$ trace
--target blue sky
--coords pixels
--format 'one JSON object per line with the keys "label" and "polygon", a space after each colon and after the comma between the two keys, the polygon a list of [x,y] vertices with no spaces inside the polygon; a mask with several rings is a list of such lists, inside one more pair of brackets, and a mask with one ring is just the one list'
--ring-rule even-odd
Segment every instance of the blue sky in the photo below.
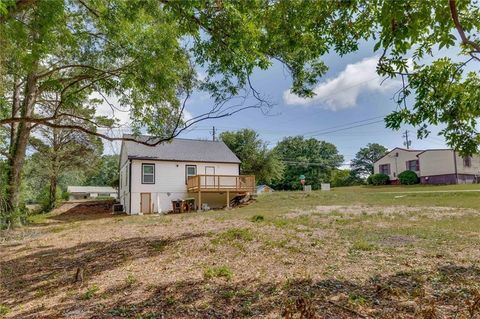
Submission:
{"label": "blue sky", "polygon": [[[253,86],[275,104],[269,115],[265,115],[258,109],[247,110],[226,118],[200,122],[187,131],[182,133],[179,137],[208,139],[212,138],[212,127],[215,126],[218,133],[229,130],[248,128],[256,130],[263,140],[267,141],[270,147],[275,146],[278,141],[287,136],[301,135],[327,141],[335,144],[347,163],[351,160],[359,149],[369,143],[377,142],[390,149],[398,146],[403,147],[402,131],[410,130],[411,148],[446,148],[443,137],[437,135],[439,128],[429,128],[433,131],[429,138],[422,140],[416,140],[416,130],[408,125],[397,131],[386,129],[381,117],[395,109],[396,105],[392,98],[394,92],[400,88],[400,81],[388,80],[381,84],[382,80],[375,72],[377,57],[372,50],[373,43],[364,43],[357,52],[341,57],[334,53],[325,56],[324,60],[329,67],[329,71],[320,81],[315,90],[318,95],[309,101],[289,94],[291,79],[288,73],[280,63],[276,63],[267,71],[256,71],[252,77]],[[192,96],[187,105],[188,113],[194,116],[202,113],[213,105],[207,94],[197,93]],[[107,143],[105,153],[117,153],[119,148]],[[358,126],[345,131],[346,126]]]}
{"label": "blue sky", "polygon": [[[445,148],[444,139],[436,134],[438,129],[433,128],[433,132],[429,138],[417,141],[414,127],[406,126],[400,131],[393,131],[385,127],[381,117],[395,109],[396,105],[392,98],[394,92],[400,88],[400,81],[388,80],[381,85],[382,79],[375,72],[377,57],[372,51],[372,45],[364,44],[357,53],[341,57],[333,53],[326,56],[324,60],[330,68],[328,72],[321,80],[316,88],[318,95],[309,101],[288,94],[292,79],[279,62],[266,71],[256,71],[252,78],[254,86],[275,104],[268,116],[255,109],[241,112],[227,118],[201,122],[192,130],[180,135],[186,138],[211,138],[212,126],[215,126],[218,132],[248,128],[255,129],[266,142],[272,147],[285,136],[303,135],[327,141],[336,145],[340,153],[344,155],[347,163],[361,147],[373,142],[380,143],[388,148],[403,147],[402,131],[409,129],[413,148]],[[188,111],[194,115],[212,104],[206,96],[195,95],[189,103]],[[347,126],[359,126],[346,130],[342,129]]]}

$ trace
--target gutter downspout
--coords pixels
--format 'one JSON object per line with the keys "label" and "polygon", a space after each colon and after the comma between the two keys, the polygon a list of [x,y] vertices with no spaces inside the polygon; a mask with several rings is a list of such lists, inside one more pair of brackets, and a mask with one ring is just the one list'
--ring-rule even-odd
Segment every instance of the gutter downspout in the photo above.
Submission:
{"label": "gutter downspout", "polygon": [[131,184],[132,176],[131,177],[132,169],[132,161],[133,160],[129,159],[129,175],[128,173],[129,179],[128,183],[129,187],[129,215],[131,215],[131,202],[132,194],[131,190],[132,188]]}
{"label": "gutter downspout", "polygon": [[457,185],[458,183],[458,172],[457,168],[456,153],[454,149],[453,151],[454,167],[455,177],[455,181]]}

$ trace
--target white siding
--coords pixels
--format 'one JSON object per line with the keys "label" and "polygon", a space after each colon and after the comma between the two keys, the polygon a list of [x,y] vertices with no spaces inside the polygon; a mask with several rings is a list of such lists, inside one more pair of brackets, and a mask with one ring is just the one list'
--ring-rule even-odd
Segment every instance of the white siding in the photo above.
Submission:
{"label": "white siding", "polygon": [[[420,170],[421,176],[431,176],[442,175],[455,174],[454,157],[452,150],[427,150],[419,155],[420,163]],[[456,164],[462,164],[463,166],[463,161],[460,159],[461,162]]]}
{"label": "white siding", "polygon": [[471,156],[471,158],[470,163],[471,163],[470,167],[465,166],[463,157],[462,157],[456,153],[456,157],[458,174],[463,174],[480,175],[480,157],[479,155],[475,155]]}
{"label": "white siding", "polygon": [[[172,200],[190,198],[196,198],[196,194],[187,194],[185,178],[186,165],[197,165],[197,174],[205,174],[205,166],[211,166],[215,167],[215,175],[239,175],[239,164],[233,163],[211,163],[189,162],[159,161],[137,160],[132,160],[132,173],[131,214],[140,214],[140,193],[151,193],[151,199],[153,203],[153,212],[164,212],[172,210]],[[142,184],[141,180],[142,168],[142,163],[155,164],[155,184]],[[206,202],[211,207],[226,205],[226,194],[206,194],[202,193],[202,202]]]}
{"label": "white siding", "polygon": [[130,202],[129,181],[129,176],[130,162],[127,160],[123,161],[121,160],[119,183],[119,196],[120,204],[122,204],[125,212],[129,211]]}
{"label": "white siding", "polygon": [[[386,155],[374,164],[374,173],[379,173],[379,169],[380,165],[386,164],[390,164],[390,180],[394,180],[398,179],[398,174],[408,169],[407,168],[407,161],[414,160],[418,160],[417,156],[421,151],[408,150],[397,148],[391,151]],[[420,161],[420,169],[422,169],[422,164]],[[416,172],[420,177],[420,172]]]}

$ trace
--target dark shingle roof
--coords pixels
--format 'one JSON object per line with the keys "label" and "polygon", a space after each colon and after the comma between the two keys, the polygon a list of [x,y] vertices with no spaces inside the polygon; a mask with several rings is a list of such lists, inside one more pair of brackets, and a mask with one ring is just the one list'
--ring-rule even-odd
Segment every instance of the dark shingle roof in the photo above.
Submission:
{"label": "dark shingle roof", "polygon": [[[195,140],[189,139],[175,138],[168,142],[164,142],[153,147],[131,141],[125,141],[123,146],[125,149],[128,158],[157,159],[160,160],[185,161],[213,162],[230,163],[240,163],[238,157],[228,148],[226,144],[220,141]],[[154,142],[155,138],[146,135],[136,136],[137,140]],[[124,135],[124,137],[131,138],[135,138],[133,135]]]}

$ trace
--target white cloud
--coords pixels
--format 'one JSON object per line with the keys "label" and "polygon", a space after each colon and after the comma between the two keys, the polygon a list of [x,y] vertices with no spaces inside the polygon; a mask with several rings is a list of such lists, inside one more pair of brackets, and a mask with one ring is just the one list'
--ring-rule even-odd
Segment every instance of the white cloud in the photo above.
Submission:
{"label": "white cloud", "polygon": [[183,112],[183,121],[188,121],[192,119],[193,117],[193,116],[188,110],[184,109]]}
{"label": "white cloud", "polygon": [[387,91],[397,86],[397,81],[387,80],[382,85],[382,79],[376,74],[377,57],[370,57],[355,63],[347,65],[344,70],[335,77],[318,84],[313,90],[316,95],[311,98],[303,98],[294,94],[289,91],[285,91],[283,97],[285,103],[289,105],[298,105],[315,106],[334,111],[349,108],[356,106],[358,97],[362,94]]}
{"label": "white cloud", "polygon": [[91,95],[91,98],[94,98],[102,100],[102,102],[96,109],[96,116],[105,116],[111,119],[115,118],[118,122],[117,126],[119,125],[123,126],[128,125],[131,121],[129,108],[121,106],[117,96],[113,95],[114,96],[105,96],[106,100],[98,93],[96,92]]}

